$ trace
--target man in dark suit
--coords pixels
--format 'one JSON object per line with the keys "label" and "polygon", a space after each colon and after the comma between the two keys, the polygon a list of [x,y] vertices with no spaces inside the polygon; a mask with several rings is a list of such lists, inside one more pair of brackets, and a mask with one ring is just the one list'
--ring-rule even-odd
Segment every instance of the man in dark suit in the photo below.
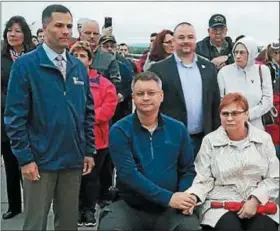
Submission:
{"label": "man in dark suit", "polygon": [[149,70],[157,74],[161,79],[163,84],[164,100],[161,106],[161,112],[166,114],[184,123],[192,139],[196,155],[199,150],[202,139],[204,136],[219,127],[220,123],[218,108],[220,103],[219,87],[217,81],[217,72],[215,67],[212,63],[195,53],[196,43],[196,35],[194,27],[190,23],[184,22],[177,25],[174,30],[174,40],[175,51],[173,55],[160,62],[153,64]]}

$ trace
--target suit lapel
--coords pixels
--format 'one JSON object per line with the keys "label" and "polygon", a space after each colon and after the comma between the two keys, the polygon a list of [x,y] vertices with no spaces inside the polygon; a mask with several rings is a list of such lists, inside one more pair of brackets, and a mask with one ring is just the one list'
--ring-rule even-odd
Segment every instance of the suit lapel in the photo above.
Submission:
{"label": "suit lapel", "polygon": [[202,82],[202,86],[203,102],[203,106],[204,110],[207,103],[207,86],[209,83],[208,84],[207,73],[207,68],[205,64],[202,59],[198,56],[197,64],[201,75]]}
{"label": "suit lapel", "polygon": [[183,90],[180,77],[179,74],[176,61],[174,55],[172,55],[169,59],[170,65],[166,65],[168,69],[168,76],[170,76],[172,81],[171,84],[175,87],[175,91],[179,96],[179,97],[184,104],[184,106],[186,105],[185,102],[184,93],[183,95]]}

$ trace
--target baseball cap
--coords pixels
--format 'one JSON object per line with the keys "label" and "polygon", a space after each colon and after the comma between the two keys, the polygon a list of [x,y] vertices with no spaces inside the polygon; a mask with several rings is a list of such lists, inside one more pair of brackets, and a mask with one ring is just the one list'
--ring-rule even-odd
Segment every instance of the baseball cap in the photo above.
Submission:
{"label": "baseball cap", "polygon": [[279,41],[273,41],[271,44],[271,48],[275,50],[279,50],[280,46]]}
{"label": "baseball cap", "polygon": [[224,27],[228,26],[226,24],[226,20],[225,16],[224,16],[221,14],[214,14],[214,16],[213,14],[209,20],[209,28],[218,27]]}
{"label": "baseball cap", "polygon": [[104,35],[100,37],[99,41],[99,45],[103,44],[107,42],[110,42],[117,43],[115,37],[111,35]]}

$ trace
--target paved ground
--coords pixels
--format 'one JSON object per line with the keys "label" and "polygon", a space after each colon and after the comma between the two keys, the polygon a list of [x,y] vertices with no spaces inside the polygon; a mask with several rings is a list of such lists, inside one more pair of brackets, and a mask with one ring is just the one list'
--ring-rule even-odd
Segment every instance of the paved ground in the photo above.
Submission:
{"label": "paved ground", "polygon": [[[23,214],[20,214],[15,217],[11,219],[7,220],[1,220],[1,228],[0,230],[4,231],[13,230],[13,231],[22,230],[23,218]],[[5,172],[3,168],[3,166],[1,163],[1,214],[2,214],[7,211],[8,208],[6,191],[5,176]],[[48,221],[47,230],[54,230],[53,225],[53,214],[51,210],[48,216]],[[92,230],[96,230],[96,227],[90,228],[83,227],[79,228],[79,231],[83,231],[83,230],[87,231]],[[280,226],[278,230],[280,231]]]}
{"label": "paved ground", "polygon": [[[9,230],[17,231],[18,230],[22,230],[23,219],[23,215],[22,213],[11,219],[7,220],[2,220],[2,214],[7,211],[8,207],[6,189],[6,184],[4,167],[1,163],[1,228],[0,230],[4,231]],[[54,217],[52,212],[51,210],[48,216],[48,221],[47,230],[54,230],[53,225],[53,217]],[[83,227],[79,228],[80,231],[85,230],[96,230],[96,227],[86,228],[87,227]]]}

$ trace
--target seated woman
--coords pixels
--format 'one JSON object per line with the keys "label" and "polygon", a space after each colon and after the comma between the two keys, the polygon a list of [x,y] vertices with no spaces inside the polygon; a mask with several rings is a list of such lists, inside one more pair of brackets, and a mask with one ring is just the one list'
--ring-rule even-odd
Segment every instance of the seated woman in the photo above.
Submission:
{"label": "seated woman", "polygon": [[[279,194],[279,162],[276,156],[275,149],[270,136],[266,132],[251,125],[248,121],[248,112],[249,108],[247,100],[241,94],[235,93],[230,93],[223,98],[220,105],[220,115],[222,126],[215,131],[207,135],[203,140],[201,148],[195,161],[195,167],[197,174],[192,185],[186,192],[195,195],[198,201],[204,203],[199,207],[201,218],[201,225],[209,230],[222,231],[276,231],[279,223],[279,208],[277,205],[277,213],[272,215],[264,215],[256,214],[258,205],[263,205],[270,201],[275,201]],[[211,208],[211,201],[226,202],[245,202],[242,208],[237,212],[232,212],[222,208]]]}

